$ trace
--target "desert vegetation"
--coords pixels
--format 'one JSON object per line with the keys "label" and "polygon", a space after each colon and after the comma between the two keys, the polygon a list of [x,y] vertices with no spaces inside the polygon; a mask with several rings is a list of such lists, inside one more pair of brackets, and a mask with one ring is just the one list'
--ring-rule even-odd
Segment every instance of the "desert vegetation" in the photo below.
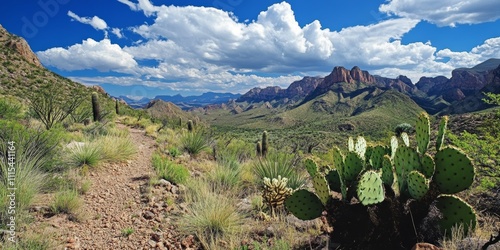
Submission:
{"label": "desert vegetation", "polygon": [[[396,126],[386,126],[384,131],[360,136],[348,131],[324,136],[319,132],[287,129],[262,131],[257,129],[237,130],[227,133],[227,128],[212,127],[201,121],[152,117],[148,112],[133,110],[97,93],[81,92],[77,103],[55,102],[42,106],[10,97],[0,99],[2,129],[0,133],[2,161],[0,190],[2,194],[0,219],[3,225],[8,224],[8,143],[15,140],[17,167],[16,179],[17,197],[16,210],[18,226],[27,228],[36,217],[32,209],[38,197],[45,197],[40,213],[46,216],[65,214],[69,220],[79,223],[98,218],[88,218],[81,211],[87,193],[93,188],[92,176],[113,164],[126,164],[132,161],[139,150],[138,142],[130,140],[129,129],[139,129],[155,146],[150,159],[151,173],[146,187],[141,187],[145,205],[160,199],[168,209],[160,215],[160,223],[167,224],[190,242],[188,247],[204,249],[320,249],[324,247],[347,249],[378,249],[383,246],[395,249],[407,249],[419,242],[427,242],[450,249],[479,249],[493,240],[498,233],[498,152],[499,112],[495,110],[477,116],[484,117],[477,133],[445,128],[453,122],[446,117],[430,117],[423,112],[411,121],[402,121]],[[56,238],[38,237],[21,230],[17,247],[28,249],[53,249],[61,244]],[[133,224],[116,229],[124,242],[135,237],[141,232]],[[32,99],[49,101],[52,92],[41,92]],[[498,95],[488,95],[487,102],[498,105]],[[17,249],[3,235],[5,249]],[[49,110],[59,110],[61,116],[49,118]],[[302,136],[295,140],[286,140],[289,133]],[[150,228],[156,233],[161,233],[160,228]]]}

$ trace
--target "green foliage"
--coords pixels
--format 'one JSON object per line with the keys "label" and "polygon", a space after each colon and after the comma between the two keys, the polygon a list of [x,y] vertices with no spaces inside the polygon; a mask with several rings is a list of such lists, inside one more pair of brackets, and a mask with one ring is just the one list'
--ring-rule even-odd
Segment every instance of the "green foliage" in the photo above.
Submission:
{"label": "green foliage", "polygon": [[[12,191],[8,188],[15,188],[16,198],[16,207],[19,214],[30,205],[35,195],[39,192],[45,181],[45,175],[43,171],[52,160],[59,140],[59,137],[51,131],[42,131],[29,129],[15,122],[0,120],[0,150],[0,223],[5,222],[9,217],[7,214],[9,204],[8,195]],[[15,183],[10,182],[13,173],[15,176]],[[9,157],[14,160],[14,165],[9,164]],[[11,170],[15,169],[15,173]]]}
{"label": "green foliage", "polygon": [[123,237],[127,237],[134,233],[134,229],[132,228],[126,228],[121,231]]}
{"label": "green foliage", "polygon": [[305,176],[296,170],[297,160],[298,159],[294,159],[291,155],[283,153],[270,153],[267,158],[263,159],[259,159],[254,165],[254,172],[260,181],[266,178],[273,179],[277,179],[280,177],[288,179],[287,186],[295,190],[296,189],[301,187],[305,184],[306,180]]}
{"label": "green foliage", "polygon": [[175,158],[181,154],[181,153],[177,147],[171,147],[168,152],[169,152],[169,155],[174,158]]}
{"label": "green foliage", "polygon": [[81,207],[83,203],[79,196],[78,191],[76,190],[71,189],[67,190],[64,190],[60,191],[55,195],[54,202],[51,206],[51,208],[52,212],[57,214],[62,213],[71,214],[75,214],[80,207]]}
{"label": "green foliage", "polygon": [[188,169],[182,165],[174,163],[163,157],[158,154],[153,154],[152,159],[152,165],[156,172],[159,177],[168,181],[175,184],[185,184],[188,179],[190,175]]}
{"label": "green foliage", "polygon": [[197,130],[197,131],[185,133],[183,135],[181,138],[181,144],[184,150],[190,154],[190,155],[194,156],[198,155],[201,151],[208,147],[207,139],[205,135],[202,130]]}
{"label": "green foliage", "polygon": [[495,105],[500,105],[500,94],[488,93],[483,93],[487,96],[483,100],[485,103]]}
{"label": "green foliage", "polygon": [[400,124],[399,124],[395,127],[394,131],[396,135],[396,136],[400,136],[403,132],[410,134],[412,133],[414,129],[413,128],[410,124],[406,123],[402,123]]}
{"label": "green foliage", "polygon": [[9,98],[5,97],[2,96],[0,100],[0,119],[13,120],[21,118],[23,115],[22,104],[13,98]]}
{"label": "green foliage", "polygon": [[67,154],[68,161],[71,165],[79,167],[86,165],[93,167],[97,166],[101,159],[102,159],[101,148],[96,145],[91,143],[87,141],[87,142],[74,143],[72,147],[68,148],[68,156]]}
{"label": "green foliage", "polygon": [[45,126],[47,130],[51,129],[56,124],[61,122],[78,108],[84,100],[84,96],[82,92],[78,91],[71,92],[71,94],[65,93],[65,89],[52,83],[50,83],[40,86],[38,90],[30,92],[27,96],[32,111],[35,115]]}

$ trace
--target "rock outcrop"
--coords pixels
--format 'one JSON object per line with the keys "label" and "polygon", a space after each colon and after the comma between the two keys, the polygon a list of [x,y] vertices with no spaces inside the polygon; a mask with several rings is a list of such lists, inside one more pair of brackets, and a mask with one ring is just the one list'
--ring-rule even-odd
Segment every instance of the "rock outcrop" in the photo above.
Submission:
{"label": "rock outcrop", "polygon": [[283,89],[277,86],[272,86],[264,88],[254,88],[249,91],[237,99],[237,102],[257,102],[288,99],[287,102],[291,100],[297,100],[302,98],[306,96],[314,90],[319,84],[323,79],[318,77],[305,77],[298,81],[293,82],[287,89]]}
{"label": "rock outcrop", "polygon": [[27,42],[23,38],[13,35],[9,34],[0,24],[0,44],[15,51],[21,55],[23,59],[32,64],[38,67],[43,67],[38,58],[33,52]]}

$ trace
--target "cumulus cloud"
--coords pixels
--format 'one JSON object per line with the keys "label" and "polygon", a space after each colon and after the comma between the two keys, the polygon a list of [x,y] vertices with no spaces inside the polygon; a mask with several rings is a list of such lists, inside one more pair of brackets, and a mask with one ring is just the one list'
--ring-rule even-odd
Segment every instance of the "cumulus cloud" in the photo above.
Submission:
{"label": "cumulus cloud", "polygon": [[138,65],[133,56],[125,52],[116,44],[112,44],[109,39],[104,39],[98,42],[90,38],[89,38],[80,44],[76,44],[67,48],[58,47],[39,52],[36,53],[44,65],[52,66],[60,69],[68,71],[90,69],[96,69],[103,72],[114,71],[128,73],[133,73],[133,69]]}
{"label": "cumulus cloud", "polygon": [[[447,49],[438,50],[429,42],[402,43],[402,38],[416,26],[422,18],[415,16],[409,16],[387,19],[374,24],[349,27],[336,31],[323,28],[318,20],[302,26],[297,21],[291,5],[285,2],[272,5],[251,21],[240,22],[232,13],[213,8],[189,6],[155,6],[148,0],[140,0],[136,3],[129,0],[117,0],[135,11],[141,11],[154,20],[149,24],[143,24],[128,29],[143,37],[127,46],[121,47],[105,39],[99,42],[89,39],[68,48],[54,48],[38,53],[42,63],[65,70],[91,69],[129,73],[131,77],[96,78],[105,82],[124,85],[128,82],[166,88],[178,91],[223,91],[244,92],[253,87],[273,85],[284,87],[305,75],[326,75],[336,65],[351,67],[356,65],[375,74],[392,77],[402,74],[407,75],[415,82],[422,76],[448,75],[455,67],[471,67],[491,57],[500,57],[500,38],[493,38],[470,50],[458,52]],[[123,37],[122,29],[106,27],[119,38]],[[286,75],[282,77],[264,77],[260,75]],[[392,0],[387,6],[398,1]],[[86,82],[90,79],[79,79]]]}
{"label": "cumulus cloud", "polygon": [[500,1],[496,0],[471,0],[467,1],[447,0],[442,0],[438,1],[434,0],[389,0],[387,4],[382,4],[379,8],[380,11],[393,15],[417,19],[425,20],[440,26],[454,26],[458,24],[474,24],[492,21],[500,19]]}
{"label": "cumulus cloud", "polygon": [[81,17],[71,11],[68,11],[67,15],[71,17],[74,20],[78,21],[78,22],[91,25],[94,29],[99,30],[106,30],[108,27],[107,23],[102,19],[97,16],[91,17],[93,18],[87,17]]}

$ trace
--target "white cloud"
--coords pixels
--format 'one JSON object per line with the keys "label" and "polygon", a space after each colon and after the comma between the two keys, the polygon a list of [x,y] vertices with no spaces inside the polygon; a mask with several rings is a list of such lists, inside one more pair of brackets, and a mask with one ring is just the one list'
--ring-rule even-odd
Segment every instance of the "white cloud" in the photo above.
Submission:
{"label": "white cloud", "polygon": [[[248,22],[239,22],[234,14],[213,8],[188,6],[184,7],[168,6],[154,6],[149,0],[139,0],[138,4],[127,0],[118,0],[136,11],[143,11],[145,15],[152,16],[153,23],[140,25],[129,29],[142,36],[142,40],[133,41],[130,46],[121,47],[105,39],[99,42],[89,39],[68,48],[54,48],[38,53],[42,63],[65,70],[95,69],[102,71],[114,71],[131,74],[130,77],[93,78],[115,84],[141,84],[179,91],[222,91],[245,92],[252,87],[274,85],[285,87],[304,75],[325,75],[336,65],[348,67],[357,66],[372,73],[393,78],[401,74],[406,75],[416,82],[422,76],[449,75],[453,68],[473,66],[491,57],[500,58],[500,38],[493,38],[468,51],[457,52],[446,49],[438,51],[430,42],[403,43],[402,38],[420,22],[420,18],[412,17],[393,18],[369,25],[348,27],[338,31],[333,31],[323,27],[317,20],[303,26],[297,22],[291,5],[285,2],[273,5],[259,14],[255,20]],[[110,31],[118,37],[123,36],[122,30],[113,27]],[[89,83],[89,77],[81,80]],[[270,73],[274,76],[261,77]],[[282,77],[274,77],[279,74],[286,75]]]}
{"label": "white cloud", "polygon": [[121,29],[119,28],[112,28],[111,31],[113,34],[119,38],[123,38],[124,36]]}
{"label": "white cloud", "polygon": [[80,44],[76,44],[67,48],[58,47],[39,52],[37,52],[37,55],[43,64],[49,66],[53,66],[60,69],[68,71],[90,69],[96,69],[103,72],[114,71],[128,73],[133,73],[133,69],[138,65],[131,55],[125,52],[116,44],[111,44],[110,39],[104,39],[98,42],[90,38],[89,38]]}
{"label": "white cloud", "polygon": [[91,25],[94,29],[99,30],[106,30],[108,27],[107,23],[102,19],[97,16],[91,17],[93,18],[87,17],[81,17],[71,11],[68,11],[67,15],[71,17],[74,20],[78,21],[78,22]]}
{"label": "white cloud", "polygon": [[496,0],[471,0],[467,1],[449,0],[389,0],[387,4],[383,4],[378,8],[382,12],[403,17],[425,20],[440,26],[454,26],[457,24],[474,24],[492,21],[500,19],[500,1]]}

